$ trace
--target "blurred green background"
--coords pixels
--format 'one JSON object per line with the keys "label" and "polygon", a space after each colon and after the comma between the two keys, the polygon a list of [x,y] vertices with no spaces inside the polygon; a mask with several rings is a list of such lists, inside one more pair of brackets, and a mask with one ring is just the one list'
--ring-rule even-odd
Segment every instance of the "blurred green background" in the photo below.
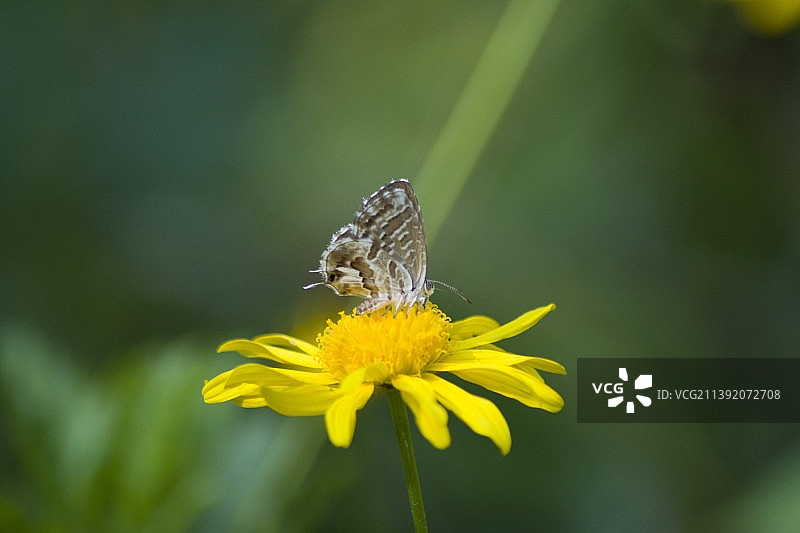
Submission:
{"label": "blurred green background", "polygon": [[[324,290],[301,291],[332,233],[350,220],[361,199],[395,177],[416,178],[502,15],[506,2],[462,1],[389,3],[345,0],[329,2],[3,2],[0,6],[0,243],[0,531],[410,531],[412,522],[386,399],[377,396],[361,411],[352,448],[337,450],[327,442],[322,418],[284,418],[270,411],[202,403],[202,381],[243,362],[236,354],[215,355],[216,345],[231,338],[286,331],[312,340],[327,318],[356,304]],[[418,186],[423,213],[454,201],[429,251],[429,275],[464,289],[474,305],[441,291],[433,299],[453,318],[484,313],[503,322],[553,301],[559,308],[530,332],[502,344],[507,350],[557,359],[571,374],[545,377],[567,402],[555,416],[486,392],[508,418],[514,445],[506,457],[451,416],[452,447],[439,452],[413,431],[431,531],[796,531],[800,516],[800,427],[780,424],[576,424],[575,371],[577,357],[799,356],[800,299],[800,33],[787,15],[772,26],[726,2],[562,2],[460,194],[445,197]]]}

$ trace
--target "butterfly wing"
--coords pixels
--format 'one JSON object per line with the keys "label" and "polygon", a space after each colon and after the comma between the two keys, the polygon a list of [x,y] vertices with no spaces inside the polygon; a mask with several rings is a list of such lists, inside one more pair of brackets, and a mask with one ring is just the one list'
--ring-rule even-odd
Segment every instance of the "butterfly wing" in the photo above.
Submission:
{"label": "butterfly wing", "polygon": [[385,302],[391,301],[403,293],[411,290],[413,282],[408,272],[397,266],[396,262],[380,250],[371,255],[373,241],[366,239],[355,238],[353,224],[342,228],[333,238],[331,244],[322,255],[320,262],[320,271],[326,280],[322,283],[329,285],[338,295],[351,295],[371,299],[381,299]]}
{"label": "butterfly wing", "polygon": [[355,237],[371,241],[370,249],[367,255],[368,261],[386,254],[388,264],[395,263],[397,268],[401,268],[407,271],[412,280],[412,287],[406,291],[418,291],[424,286],[426,277],[427,259],[426,235],[420,206],[408,180],[394,180],[366,199],[356,215],[353,224]]}
{"label": "butterfly wing", "polygon": [[320,258],[320,272],[324,278],[322,283],[332,288],[337,294],[359,296],[366,299],[357,308],[356,313],[361,314],[394,303],[396,311],[399,307],[424,300],[426,296],[426,238],[420,207],[409,183],[405,180],[397,180],[389,183],[364,201],[351,224],[346,225],[333,235],[331,242]]}

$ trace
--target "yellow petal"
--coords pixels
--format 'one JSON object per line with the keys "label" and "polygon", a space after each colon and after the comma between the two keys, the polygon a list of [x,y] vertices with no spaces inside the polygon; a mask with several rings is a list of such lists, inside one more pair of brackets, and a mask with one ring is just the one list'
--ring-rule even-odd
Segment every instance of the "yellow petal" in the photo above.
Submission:
{"label": "yellow petal", "polygon": [[337,389],[325,386],[304,384],[295,387],[275,389],[263,388],[261,393],[270,408],[285,416],[312,416],[324,414],[337,399],[344,395]]}
{"label": "yellow petal", "polygon": [[515,365],[515,367],[525,370],[542,370],[547,372],[565,375],[567,374],[566,369],[560,364],[548,359],[536,357],[530,357],[528,360],[520,364]]}
{"label": "yellow petal", "polygon": [[276,346],[293,347],[302,351],[309,355],[313,356],[317,355],[318,349],[315,345],[288,335],[282,334],[269,334],[259,336],[253,339],[254,342],[261,344]]}
{"label": "yellow petal", "polygon": [[514,336],[530,328],[548,313],[556,308],[554,303],[528,312],[506,324],[490,331],[474,337],[459,341],[455,341],[452,346],[452,351],[458,351],[477,347],[482,345],[495,343],[500,340]]}
{"label": "yellow petal", "polygon": [[525,362],[532,358],[498,350],[474,349],[460,351],[448,353],[435,362],[430,364],[425,367],[425,372],[444,371],[448,371],[496,366],[510,366]]}
{"label": "yellow petal", "polygon": [[298,381],[278,373],[273,369],[260,364],[251,363],[239,366],[214,378],[203,387],[203,395],[206,403],[218,403],[234,399],[238,397],[256,394],[264,387],[273,387],[298,385]]}
{"label": "yellow petal", "polygon": [[551,388],[524,371],[513,367],[495,367],[493,368],[475,369],[451,372],[456,376],[497,393],[519,401],[528,407],[540,408],[552,412],[559,412],[563,406],[563,399]]}
{"label": "yellow petal", "polygon": [[544,379],[536,369],[530,366],[525,363],[522,363],[518,365],[514,365],[514,368],[521,370],[526,373],[538,382],[544,383]]}
{"label": "yellow petal", "polygon": [[338,382],[338,379],[333,375],[326,372],[313,372],[309,371],[269,367],[271,371],[302,383],[324,385],[332,385]]}
{"label": "yellow petal", "polygon": [[250,357],[260,357],[272,359],[272,356],[264,346],[247,339],[232,339],[222,344],[217,348],[217,352],[236,351],[245,356]]}
{"label": "yellow petal", "polygon": [[480,335],[499,327],[501,325],[492,318],[484,316],[472,316],[465,319],[452,323],[450,335],[453,340],[461,340]]}
{"label": "yellow petal", "polygon": [[259,393],[254,395],[246,395],[230,400],[235,404],[245,408],[254,408],[267,407],[268,405],[266,399]]}
{"label": "yellow petal", "polygon": [[397,375],[392,380],[392,385],[401,392],[402,398],[414,414],[416,423],[422,435],[435,447],[439,449],[447,448],[450,444],[450,435],[447,426],[447,411],[437,402],[434,390],[430,383],[419,377],[404,375]]}
{"label": "yellow petal", "polygon": [[497,407],[490,400],[470,394],[459,387],[433,374],[424,373],[421,377],[431,384],[439,401],[443,405],[455,414],[476,433],[490,438],[498,447],[503,455],[507,454],[511,447],[511,434],[505,419]]}
{"label": "yellow petal", "polygon": [[233,370],[231,370],[217,376],[206,383],[202,390],[203,398],[206,403],[219,403],[231,400],[237,397],[255,393],[259,391],[260,387],[254,384],[242,383],[237,386],[225,387],[228,379]]}
{"label": "yellow petal", "polygon": [[345,393],[349,392],[359,385],[365,382],[379,383],[383,383],[388,381],[391,372],[385,362],[379,362],[374,364],[363,367],[350,373],[341,381],[340,390]]}
{"label": "yellow petal", "polygon": [[356,421],[356,412],[364,406],[371,396],[375,386],[371,383],[365,383],[356,387],[351,393],[345,394],[332,403],[325,413],[325,421],[329,439],[334,446],[346,448],[352,443]]}
{"label": "yellow petal", "polygon": [[270,359],[281,363],[310,368],[320,368],[320,363],[313,357],[307,354],[283,348],[261,344],[256,342],[244,339],[234,339],[224,343],[218,348],[217,352],[230,351],[237,351],[242,355],[248,357],[258,357]]}

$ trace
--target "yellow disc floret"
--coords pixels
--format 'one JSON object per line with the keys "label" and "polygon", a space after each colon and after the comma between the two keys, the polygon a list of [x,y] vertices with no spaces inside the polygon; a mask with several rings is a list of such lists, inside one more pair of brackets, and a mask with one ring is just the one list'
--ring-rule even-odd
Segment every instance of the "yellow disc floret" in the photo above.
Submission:
{"label": "yellow disc floret", "polygon": [[317,339],[319,351],[316,357],[328,372],[341,379],[355,370],[378,363],[384,363],[387,367],[391,377],[399,375],[419,375],[426,365],[447,353],[450,340],[450,319],[434,305],[429,303],[426,307],[414,307],[407,314],[404,308],[395,315],[392,311],[360,315],[340,313],[340,318],[336,323],[328,319],[328,327]]}

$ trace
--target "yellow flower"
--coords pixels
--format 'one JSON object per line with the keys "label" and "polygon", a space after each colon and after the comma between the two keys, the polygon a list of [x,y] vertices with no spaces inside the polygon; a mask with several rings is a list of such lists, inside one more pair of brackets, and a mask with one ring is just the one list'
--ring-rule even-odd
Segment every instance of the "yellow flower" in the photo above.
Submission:
{"label": "yellow flower", "polygon": [[244,407],[268,407],[281,414],[289,416],[324,415],[329,439],[335,446],[348,447],[353,439],[357,413],[375,392],[391,388],[397,389],[414,415],[419,430],[436,448],[443,449],[450,445],[447,410],[451,411],[474,431],[491,439],[505,455],[511,448],[511,437],[507,423],[497,407],[489,400],[469,393],[436,374],[446,372],[532,407],[558,413],[563,406],[563,399],[545,383],[537,370],[565,374],[564,366],[547,359],[513,354],[494,346],[497,341],[514,336],[530,328],[554,308],[553,304],[533,310],[502,326],[486,316],[473,316],[454,323],[432,303],[424,307],[414,307],[407,313],[342,314],[337,322],[328,321],[328,328],[317,337],[317,346],[283,334],[262,335],[251,340],[235,339],[221,345],[217,351],[236,351],[245,356],[268,359],[269,364],[243,364],[208,381],[202,391],[206,403],[230,401]]}

